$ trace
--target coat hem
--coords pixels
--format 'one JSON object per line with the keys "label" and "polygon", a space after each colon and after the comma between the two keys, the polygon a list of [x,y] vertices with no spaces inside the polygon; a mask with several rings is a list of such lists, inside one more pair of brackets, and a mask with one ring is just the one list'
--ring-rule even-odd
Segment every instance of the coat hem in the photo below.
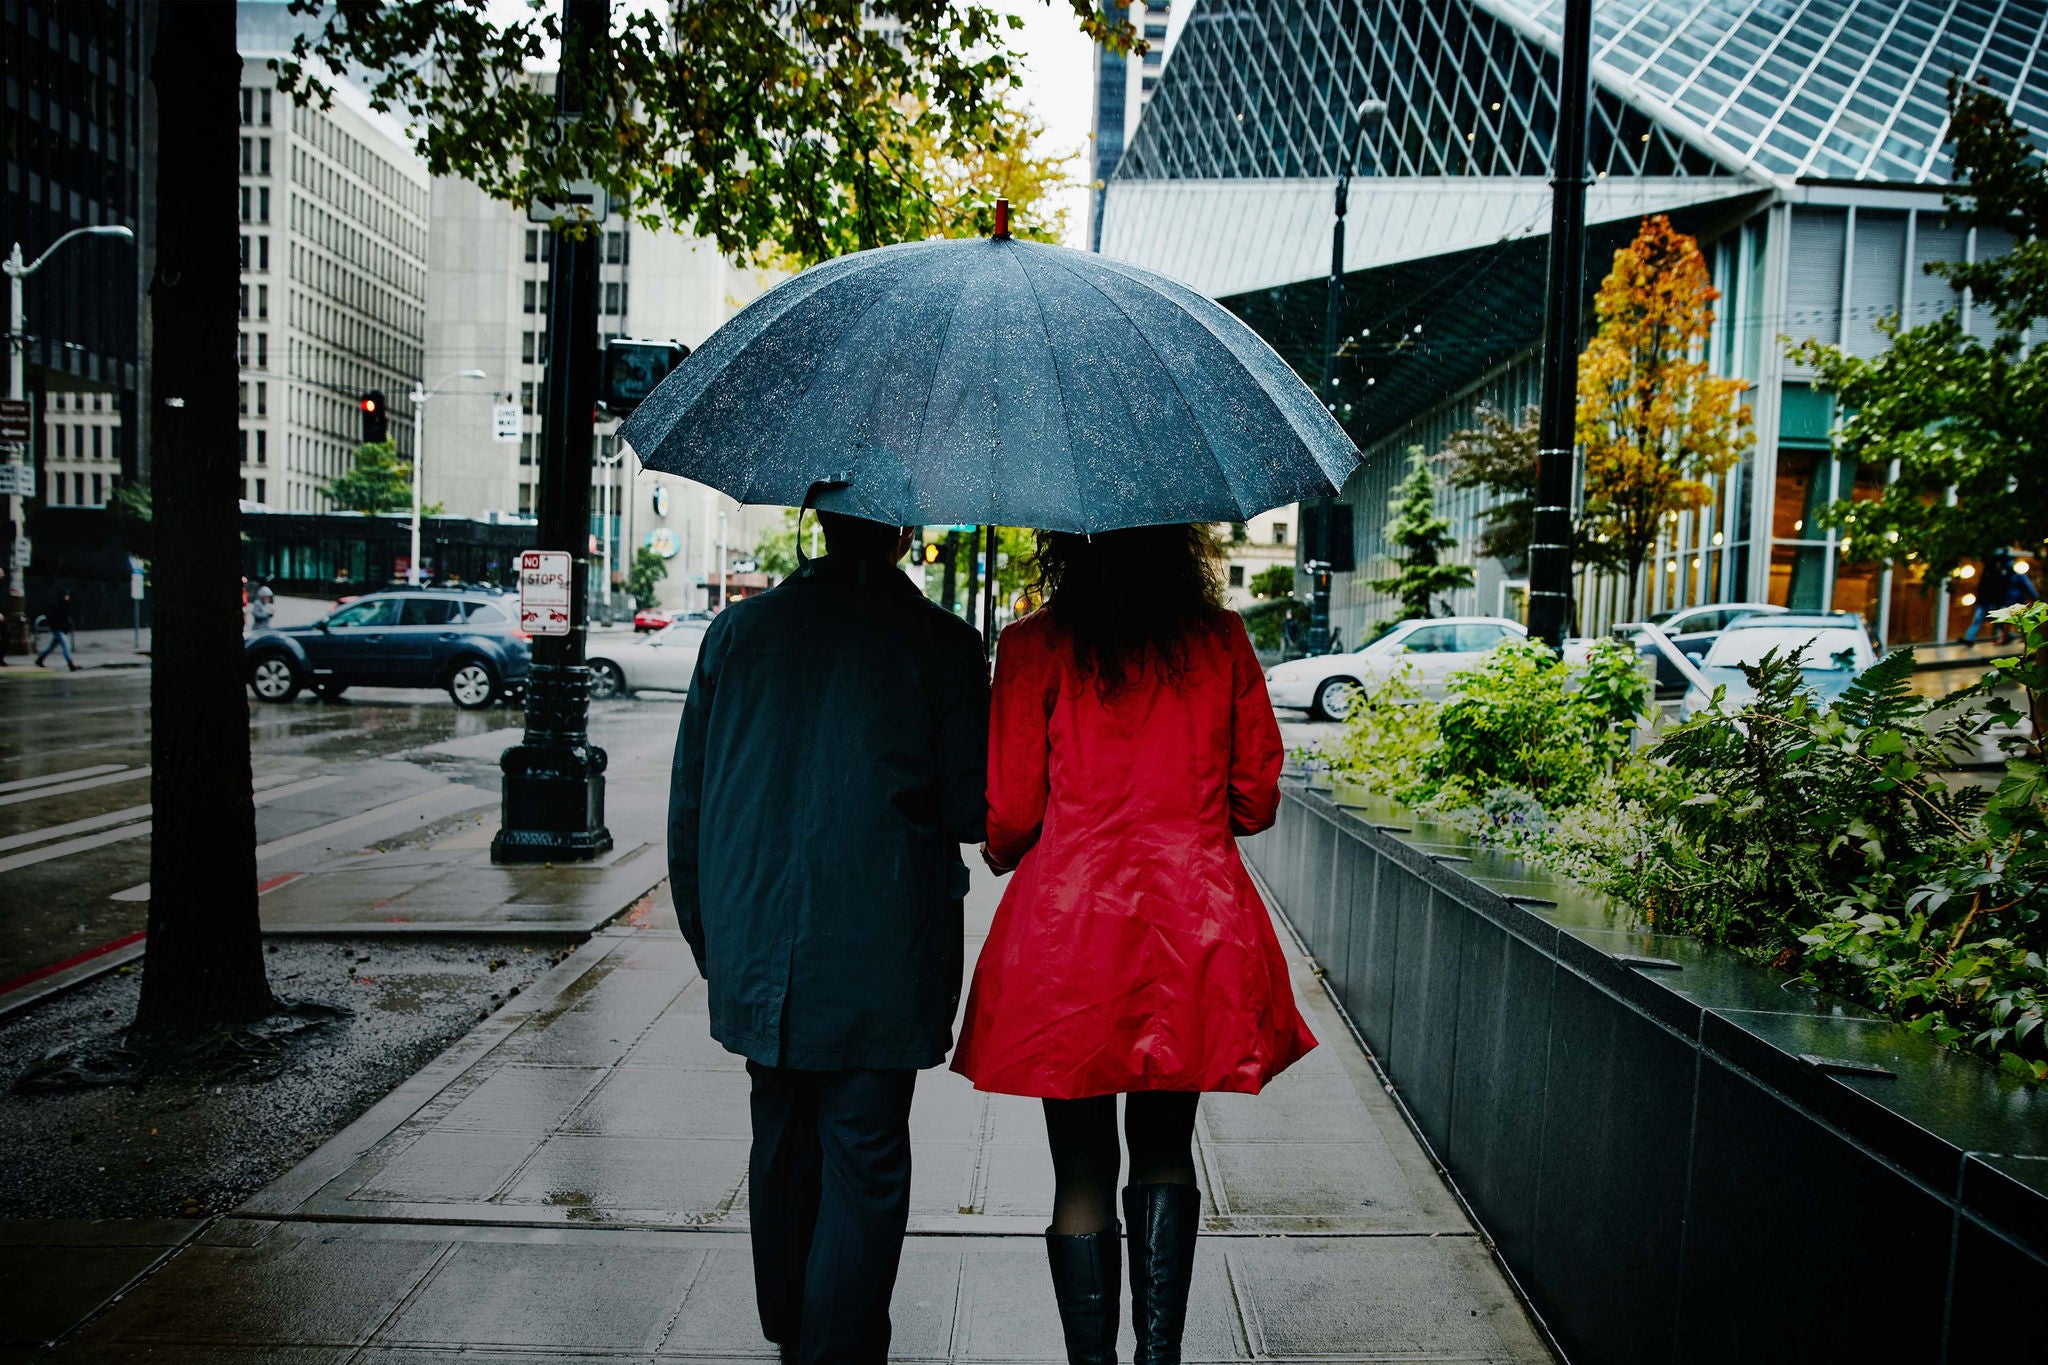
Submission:
{"label": "coat hem", "polygon": [[714,1029],[712,1036],[725,1050],[764,1067],[811,1071],[868,1070],[927,1070],[943,1065],[949,1049],[945,1046],[898,1049],[784,1049],[772,1040],[749,1035],[720,1033]]}

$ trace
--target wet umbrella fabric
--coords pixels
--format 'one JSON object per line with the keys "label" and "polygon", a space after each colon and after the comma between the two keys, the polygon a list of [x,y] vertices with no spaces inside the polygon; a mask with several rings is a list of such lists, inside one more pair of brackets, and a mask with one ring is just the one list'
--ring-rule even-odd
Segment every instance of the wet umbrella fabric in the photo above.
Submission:
{"label": "wet umbrella fabric", "polygon": [[647,467],[709,484],[743,503],[800,506],[815,483],[842,484],[812,500],[815,506],[902,525],[995,524],[1084,532],[1172,522],[1241,520],[1300,498],[1334,494],[1358,462],[1358,450],[1307,387],[1264,341],[1217,303],[1159,275],[1095,255],[1032,242],[995,238],[902,244],[840,257],[787,280],[748,306],[670,374],[620,430]]}

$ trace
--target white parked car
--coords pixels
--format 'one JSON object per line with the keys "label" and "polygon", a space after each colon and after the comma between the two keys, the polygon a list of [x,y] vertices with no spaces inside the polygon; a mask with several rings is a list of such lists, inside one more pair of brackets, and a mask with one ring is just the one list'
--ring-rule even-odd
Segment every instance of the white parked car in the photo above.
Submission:
{"label": "white parked car", "polygon": [[1698,668],[1705,687],[1696,682],[1689,685],[1682,704],[1688,718],[1709,706],[1713,688],[1726,687],[1725,706],[1731,711],[1756,696],[1741,668],[1756,665],[1770,652],[1799,658],[1805,687],[1825,705],[1838,700],[1857,676],[1876,662],[1877,654],[1864,619],[1853,613],[1785,613],[1750,617],[1731,623],[1717,638]]}
{"label": "white parked car", "polygon": [[1505,618],[1470,616],[1406,620],[1358,651],[1293,660],[1275,666],[1266,673],[1270,698],[1276,707],[1307,709],[1314,719],[1343,720],[1359,692],[1370,692],[1405,665],[1415,686],[1423,695],[1442,696],[1449,676],[1473,666],[1484,654],[1510,637],[1526,637],[1524,626]]}
{"label": "white parked car", "polygon": [[694,674],[701,644],[710,622],[702,619],[684,619],[647,634],[609,633],[591,636],[588,663],[592,673],[591,694],[594,699],[618,698],[639,690],[687,691]]}

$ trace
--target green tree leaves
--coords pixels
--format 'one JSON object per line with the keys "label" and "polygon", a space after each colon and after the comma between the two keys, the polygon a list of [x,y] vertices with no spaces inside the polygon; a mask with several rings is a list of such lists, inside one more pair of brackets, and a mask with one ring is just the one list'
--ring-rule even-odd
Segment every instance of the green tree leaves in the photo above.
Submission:
{"label": "green tree leaves", "polygon": [[[320,490],[334,502],[338,510],[368,513],[410,511],[412,504],[412,464],[399,458],[394,441],[360,444],[353,453],[351,469]],[[438,514],[441,509],[439,503],[421,508],[424,515]]]}
{"label": "green tree leaves", "polygon": [[1368,587],[1398,597],[1403,618],[1433,616],[1436,597],[1473,584],[1473,572],[1469,565],[1442,562],[1444,554],[1456,546],[1448,520],[1437,513],[1435,505],[1436,483],[1422,446],[1410,447],[1410,472],[1398,486],[1388,505],[1393,514],[1385,528],[1385,537],[1395,551],[1390,557],[1396,572],[1370,581]]}

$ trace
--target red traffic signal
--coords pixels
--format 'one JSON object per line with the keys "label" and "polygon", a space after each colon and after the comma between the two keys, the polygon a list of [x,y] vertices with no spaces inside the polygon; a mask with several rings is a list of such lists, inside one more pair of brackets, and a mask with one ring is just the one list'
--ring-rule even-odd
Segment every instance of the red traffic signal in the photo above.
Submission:
{"label": "red traffic signal", "polygon": [[385,395],[380,391],[370,391],[361,395],[358,405],[362,421],[361,441],[369,445],[386,441],[388,434],[388,419],[385,409]]}

